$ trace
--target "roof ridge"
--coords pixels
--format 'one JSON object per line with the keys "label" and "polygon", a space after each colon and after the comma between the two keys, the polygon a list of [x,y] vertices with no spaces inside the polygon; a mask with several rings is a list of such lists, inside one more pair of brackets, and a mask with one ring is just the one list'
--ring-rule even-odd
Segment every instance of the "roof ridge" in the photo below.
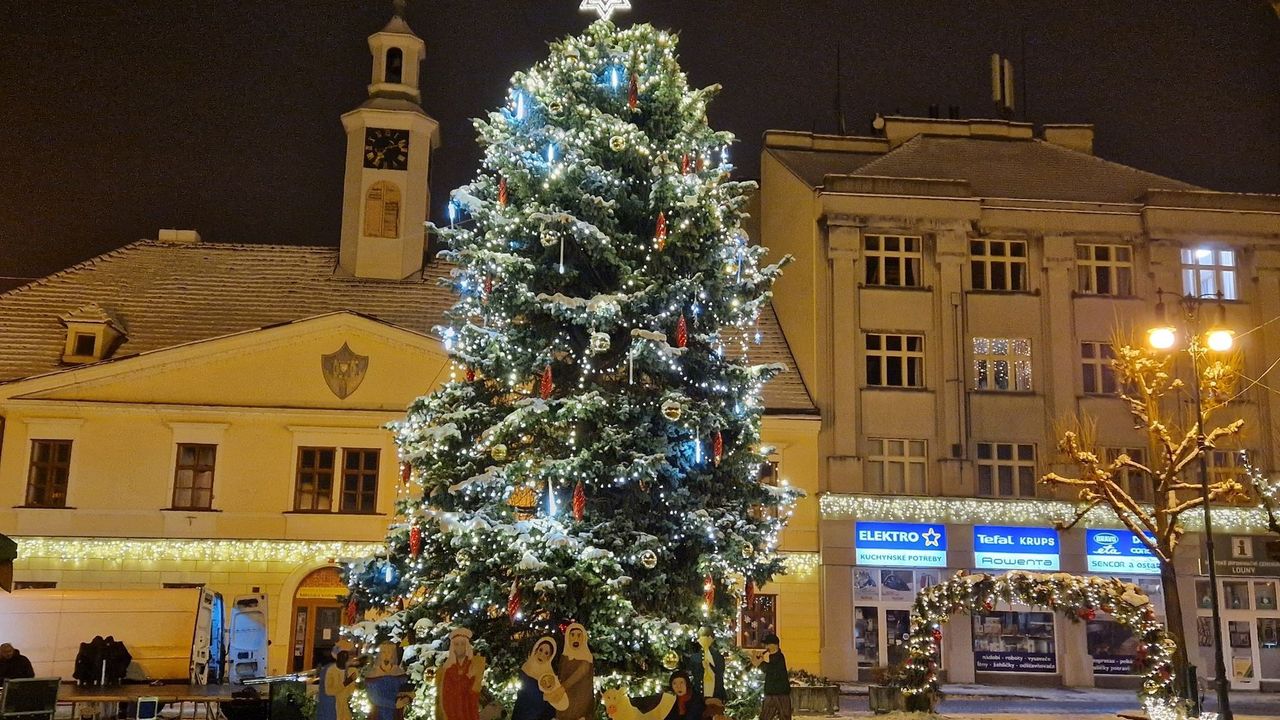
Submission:
{"label": "roof ridge", "polygon": [[48,275],[33,280],[0,293],[0,299],[10,296],[28,288],[49,283],[64,276],[90,267],[106,259],[121,255],[138,247],[156,241],[141,239],[114,249],[89,258]]}
{"label": "roof ridge", "polygon": [[[896,147],[889,150],[870,162],[857,168],[853,174],[861,175],[883,161],[894,155],[904,148],[910,147],[926,135],[918,133],[907,141]],[[933,137],[949,137],[947,136],[930,136]]]}

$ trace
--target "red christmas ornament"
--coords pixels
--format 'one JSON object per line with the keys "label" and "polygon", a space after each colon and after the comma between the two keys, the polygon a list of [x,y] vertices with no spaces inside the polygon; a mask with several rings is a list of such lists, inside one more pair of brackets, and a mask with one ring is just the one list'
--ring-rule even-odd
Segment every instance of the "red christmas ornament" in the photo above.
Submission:
{"label": "red christmas ornament", "polygon": [[678,319],[675,332],[675,340],[677,348],[683,348],[687,347],[688,335],[687,320],[682,313]]}
{"label": "red christmas ornament", "polygon": [[518,580],[513,580],[507,604],[507,611],[510,621],[515,622],[521,611],[521,595]]}
{"label": "red christmas ornament", "polygon": [[630,110],[635,111],[638,107],[638,76],[634,71],[630,74],[629,85],[628,106]]}
{"label": "red christmas ornament", "polygon": [[411,528],[409,536],[409,547],[411,558],[417,558],[421,551],[422,541],[422,531],[420,527],[416,526]]}
{"label": "red christmas ornament", "polygon": [[714,603],[715,595],[715,586],[713,577],[708,574],[704,580],[704,600],[709,606]]}
{"label": "red christmas ornament", "polygon": [[469,383],[475,381],[476,375],[476,370],[472,367],[467,367],[465,375],[466,381]]}
{"label": "red christmas ornament", "polygon": [[994,608],[993,607],[992,603],[988,602],[984,602],[983,607],[985,611],[990,611]]}
{"label": "red christmas ornament", "polygon": [[550,364],[548,364],[541,375],[540,386],[540,397],[545,400],[550,398],[554,387],[553,382],[552,370]]}
{"label": "red christmas ornament", "polygon": [[749,578],[746,582],[745,591],[745,602],[747,609],[753,609],[756,597],[756,593],[754,585],[752,581]]}
{"label": "red christmas ornament", "polygon": [[500,207],[506,207],[508,200],[508,195],[507,182],[504,177],[500,177],[498,188],[498,203]]}
{"label": "red christmas ornament", "polygon": [[484,283],[484,292],[486,301],[492,293],[494,285],[494,282],[492,276],[486,275]]}
{"label": "red christmas ornament", "polygon": [[724,446],[723,436],[720,431],[716,431],[713,437],[713,464],[718,467],[723,456]]}
{"label": "red christmas ornament", "polygon": [[943,636],[941,629],[937,628],[932,629],[932,637],[935,644],[940,644]]}
{"label": "red christmas ornament", "polygon": [[1089,621],[1093,621],[1096,617],[1096,611],[1091,608],[1086,608],[1081,610],[1077,613],[1080,618]]}
{"label": "red christmas ornament", "polygon": [[690,164],[690,157],[687,153],[682,155],[681,162],[681,170],[682,174],[687,175],[689,174],[691,165]]}
{"label": "red christmas ornament", "polygon": [[668,232],[666,214],[660,211],[657,221],[655,234],[656,242],[656,247],[660,252],[664,247]]}
{"label": "red christmas ornament", "polygon": [[698,172],[702,172],[704,170],[705,162],[703,156],[699,155],[696,162],[696,168]]}
{"label": "red christmas ornament", "polygon": [[349,600],[349,601],[346,607],[344,624],[350,625],[355,623],[358,611],[358,607],[354,597]]}
{"label": "red christmas ornament", "polygon": [[585,516],[586,502],[586,497],[584,487],[580,480],[576,485],[573,493],[572,506],[574,518],[578,521],[582,521]]}
{"label": "red christmas ornament", "polygon": [[410,464],[406,462],[402,462],[400,465],[400,469],[401,473],[400,478],[402,483],[407,484],[410,482],[412,468]]}

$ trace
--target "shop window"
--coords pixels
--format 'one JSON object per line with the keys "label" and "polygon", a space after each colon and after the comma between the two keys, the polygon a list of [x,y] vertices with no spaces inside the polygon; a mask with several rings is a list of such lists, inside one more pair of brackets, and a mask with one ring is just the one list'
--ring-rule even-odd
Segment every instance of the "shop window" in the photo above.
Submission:
{"label": "shop window", "polygon": [[866,488],[869,492],[922,495],[926,493],[926,471],[927,465],[926,440],[891,438],[869,438],[866,460]]}
{"label": "shop window", "polygon": [[1004,672],[1057,673],[1056,648],[1053,614],[1048,612],[1026,612],[1006,611],[978,613],[973,614],[973,645],[976,670],[980,672]]}
{"label": "shop window", "polygon": [[855,572],[854,585],[855,600],[868,601],[891,601],[914,602],[917,591],[940,584],[941,570],[924,570],[877,568],[857,568]]}
{"label": "shop window", "polygon": [[32,445],[25,505],[31,507],[60,508],[66,507],[72,440],[33,440]]}
{"label": "shop window", "polygon": [[177,445],[177,455],[175,469],[174,492],[171,506],[175,509],[204,510],[211,509],[214,472],[217,445],[182,443]]}
{"label": "shop window", "polygon": [[1079,244],[1077,248],[1077,259],[1078,289],[1081,294],[1113,296],[1131,296],[1133,267],[1132,258],[1132,248],[1126,245],[1108,244]]}
{"label": "shop window", "polygon": [[346,448],[341,451],[342,463],[340,470],[335,465],[340,452],[335,448],[299,447],[295,497],[295,511],[307,512],[372,513],[376,511],[377,480],[379,469],[379,449]]}
{"label": "shop window", "polygon": [[1024,291],[1028,289],[1028,273],[1027,244],[1023,240],[975,239],[970,241],[971,288],[975,290]]}
{"label": "shop window", "polygon": [[1182,248],[1181,257],[1183,293],[1197,298],[1220,296],[1224,299],[1233,300],[1238,299],[1237,290],[1237,253],[1231,249],[1208,247]]}
{"label": "shop window", "polygon": [[974,389],[981,391],[1007,391],[1030,392],[1032,388],[1031,341],[1026,338],[995,338],[973,337],[972,343],[974,370]]}
{"label": "shop window", "polygon": [[[1149,477],[1132,468],[1124,467],[1117,471],[1114,478],[1118,486],[1134,500],[1138,502],[1151,502],[1154,494]],[[1137,463],[1145,465],[1145,449],[1141,448],[1108,447],[1102,449],[1105,461],[1109,463],[1114,461],[1121,455],[1126,455]]]}
{"label": "shop window", "polygon": [[1036,497],[1036,469],[1035,446],[1031,444],[1011,443],[991,443],[983,442],[977,444],[977,479],[978,495],[986,497]]}
{"label": "shop window", "polygon": [[57,585],[57,581],[14,581],[13,586],[13,591],[30,590],[56,589]]}
{"label": "shop window", "polygon": [[866,360],[866,384],[871,387],[899,387],[924,388],[923,373],[924,352],[923,347],[924,336],[868,333],[865,338]]}
{"label": "shop window", "polygon": [[920,271],[922,262],[921,241],[920,236],[875,235],[864,235],[865,284],[869,286],[902,287],[921,287]]}
{"label": "shop window", "polygon": [[1249,589],[1249,581],[1223,581],[1222,608],[1236,610],[1250,610],[1252,605]]}
{"label": "shop window", "polygon": [[878,607],[861,607],[855,607],[854,614],[854,640],[855,650],[859,667],[875,667],[880,665],[879,658],[879,638]]}
{"label": "shop window", "polygon": [[1257,633],[1259,646],[1260,670],[1261,677],[1267,679],[1280,679],[1280,618],[1257,618]]}
{"label": "shop window", "polygon": [[1112,362],[1114,355],[1112,344],[1105,342],[1081,342],[1082,387],[1085,394],[1115,395],[1117,391],[1117,386]]}
{"label": "shop window", "polygon": [[1094,674],[1109,675],[1126,675],[1135,673],[1134,664],[1139,640],[1129,628],[1113,620],[1109,615],[1099,612],[1096,619],[1087,623],[1087,648],[1092,660]]}
{"label": "shop window", "polygon": [[742,607],[740,622],[740,647],[751,649],[764,648],[763,638],[770,634],[777,634],[777,594],[756,594],[752,599],[752,604]]}

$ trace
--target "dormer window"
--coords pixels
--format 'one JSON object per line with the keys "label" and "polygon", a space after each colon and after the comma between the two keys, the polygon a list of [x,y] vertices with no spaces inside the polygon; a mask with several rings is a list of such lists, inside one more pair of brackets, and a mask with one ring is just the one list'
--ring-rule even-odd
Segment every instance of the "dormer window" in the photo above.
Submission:
{"label": "dormer window", "polygon": [[90,303],[60,318],[67,330],[63,354],[63,362],[73,364],[84,364],[104,360],[125,336],[124,324],[112,314],[95,303]]}

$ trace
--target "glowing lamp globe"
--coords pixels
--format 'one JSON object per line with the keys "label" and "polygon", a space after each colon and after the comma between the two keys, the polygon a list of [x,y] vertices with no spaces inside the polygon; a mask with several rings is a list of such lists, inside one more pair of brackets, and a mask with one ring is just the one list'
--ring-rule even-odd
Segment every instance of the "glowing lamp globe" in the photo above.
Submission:
{"label": "glowing lamp globe", "polygon": [[1225,352],[1231,349],[1233,345],[1234,334],[1231,330],[1215,329],[1207,333],[1206,340],[1206,344],[1212,351],[1219,352]]}
{"label": "glowing lamp globe", "polygon": [[1173,327],[1166,326],[1160,326],[1148,330],[1148,342],[1151,347],[1160,350],[1166,350],[1172,348],[1176,342],[1176,333]]}

